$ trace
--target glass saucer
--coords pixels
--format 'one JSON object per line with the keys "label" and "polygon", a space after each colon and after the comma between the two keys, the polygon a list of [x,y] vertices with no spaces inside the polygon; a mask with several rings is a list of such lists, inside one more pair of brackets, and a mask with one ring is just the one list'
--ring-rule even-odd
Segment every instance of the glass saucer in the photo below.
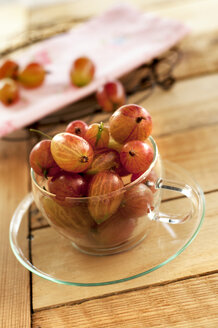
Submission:
{"label": "glass saucer", "polygon": [[[190,174],[177,165],[167,161],[163,161],[164,173],[164,178],[171,180],[186,183],[196,190],[199,200],[199,206],[195,216],[185,223],[181,224],[170,224],[153,221],[151,230],[147,237],[136,246],[130,250],[119,254],[106,256],[93,256],[82,253],[72,246],[71,242],[58,234],[54,229],[48,226],[43,227],[29,231],[30,221],[30,207],[34,201],[31,193],[24,198],[17,208],[12,218],[10,226],[10,241],[11,247],[15,255],[22,265],[35,274],[48,280],[62,284],[78,286],[95,286],[115,284],[133,279],[150,273],[166,264],[175,258],[187,248],[199,232],[201,226],[203,221],[205,210],[205,204],[203,192],[196,182],[192,178]],[[160,209],[160,213],[175,213],[181,211],[187,212],[188,200],[183,197],[178,197],[178,193],[164,191]]]}

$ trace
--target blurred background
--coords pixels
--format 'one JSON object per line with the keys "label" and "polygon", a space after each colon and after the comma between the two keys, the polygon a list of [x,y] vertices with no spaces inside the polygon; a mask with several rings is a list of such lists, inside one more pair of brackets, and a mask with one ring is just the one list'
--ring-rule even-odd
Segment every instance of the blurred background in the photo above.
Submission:
{"label": "blurred background", "polygon": [[[71,27],[86,20],[94,15],[98,14],[117,3],[121,1],[111,0],[92,0],[91,2],[87,0],[23,0],[0,0],[0,52],[4,49],[24,42],[27,38],[38,39],[43,38],[67,30]],[[163,5],[165,1],[161,0],[127,0],[121,2],[132,4],[140,9],[144,11],[152,11],[170,18],[170,17],[183,20],[183,17],[180,17],[179,10],[173,11],[174,5],[179,3],[187,5],[191,4],[193,2],[185,0],[183,1],[178,0],[170,1],[170,8],[167,4]],[[193,15],[191,14],[189,23],[192,25],[192,21]],[[190,7],[190,15],[192,11],[192,7]]]}
{"label": "blurred background", "polygon": [[[25,43],[29,40],[40,40],[55,34],[63,32],[68,30],[76,24],[80,23],[114,5],[118,1],[114,0],[92,0],[91,6],[89,0],[36,0],[0,0],[0,55],[4,54],[2,51],[9,48],[14,48]],[[145,1],[138,0],[135,5],[140,8],[146,2],[148,7],[150,2],[152,4],[153,0]],[[123,2],[135,4],[135,0],[124,1]]]}

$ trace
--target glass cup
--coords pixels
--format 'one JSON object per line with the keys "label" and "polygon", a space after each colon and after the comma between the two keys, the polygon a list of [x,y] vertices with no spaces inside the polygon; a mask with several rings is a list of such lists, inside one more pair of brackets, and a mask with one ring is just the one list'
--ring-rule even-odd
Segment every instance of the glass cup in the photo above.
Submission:
{"label": "glass cup", "polygon": [[[62,235],[70,240],[75,248],[87,254],[96,255],[107,255],[119,253],[128,250],[137,245],[148,236],[149,232],[154,228],[154,221],[158,221],[166,223],[177,224],[184,223],[196,214],[199,202],[199,197],[197,191],[185,184],[172,181],[168,181],[163,178],[163,169],[157,146],[153,138],[150,136],[148,141],[153,149],[154,153],[154,158],[149,168],[139,177],[135,181],[131,182],[131,175],[124,178],[124,187],[111,193],[99,196],[75,198],[67,197],[63,200],[58,200],[55,195],[47,191],[47,181],[44,177],[37,175],[31,169],[32,187],[33,194],[36,205],[49,224],[58,231]],[[163,189],[171,190],[187,197],[191,201],[185,214],[178,208],[178,213],[170,214],[163,214],[160,210]],[[107,219],[98,225],[92,217],[93,213],[100,219],[104,220],[107,212]]]}

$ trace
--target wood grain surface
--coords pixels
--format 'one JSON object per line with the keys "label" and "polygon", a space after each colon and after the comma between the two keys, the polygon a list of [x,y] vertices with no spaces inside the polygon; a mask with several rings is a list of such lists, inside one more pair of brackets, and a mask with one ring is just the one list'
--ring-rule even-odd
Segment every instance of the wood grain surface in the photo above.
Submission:
{"label": "wood grain surface", "polygon": [[[21,327],[25,328],[30,326],[30,289],[29,272],[19,263],[10,249],[9,240],[9,225],[13,212],[18,204],[26,194],[28,189],[27,149],[26,143],[11,143],[0,141],[0,177],[1,181],[0,196],[1,201],[0,214],[0,327],[4,328],[7,327],[14,328]],[[24,242],[28,248],[28,242],[27,238],[28,232],[28,226],[25,226],[23,232]]]}
{"label": "wood grain surface", "polygon": [[167,328],[216,328],[218,324],[218,309],[217,305],[218,283],[218,274],[211,274],[210,276],[206,276],[184,280],[150,288],[146,288],[128,292],[121,294],[88,301],[72,306],[66,305],[61,307],[39,312],[33,314],[33,327],[59,328],[66,327],[101,328],[105,327],[110,328],[141,328]]}

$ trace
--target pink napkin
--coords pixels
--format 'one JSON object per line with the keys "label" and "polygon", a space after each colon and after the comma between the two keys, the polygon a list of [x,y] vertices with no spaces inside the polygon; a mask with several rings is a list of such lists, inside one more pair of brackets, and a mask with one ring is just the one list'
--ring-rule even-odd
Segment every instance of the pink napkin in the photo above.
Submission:
{"label": "pink napkin", "polygon": [[[174,45],[188,33],[188,28],[179,22],[155,16],[153,13],[143,13],[131,6],[126,5],[118,5],[107,11],[100,16],[94,18],[67,33],[57,36],[32,46],[13,58],[17,60],[21,66],[31,61],[36,61],[41,62],[50,73],[46,78],[45,84],[40,88],[30,91],[21,89],[21,100],[15,105],[8,108],[0,104],[0,137],[25,126],[51,113],[92,93],[103,83],[109,79],[117,78],[134,69],[146,62],[159,55]],[[84,55],[90,57],[94,62],[96,66],[96,74],[92,83],[82,88],[77,88],[70,85],[69,72],[71,66],[74,59]]]}

